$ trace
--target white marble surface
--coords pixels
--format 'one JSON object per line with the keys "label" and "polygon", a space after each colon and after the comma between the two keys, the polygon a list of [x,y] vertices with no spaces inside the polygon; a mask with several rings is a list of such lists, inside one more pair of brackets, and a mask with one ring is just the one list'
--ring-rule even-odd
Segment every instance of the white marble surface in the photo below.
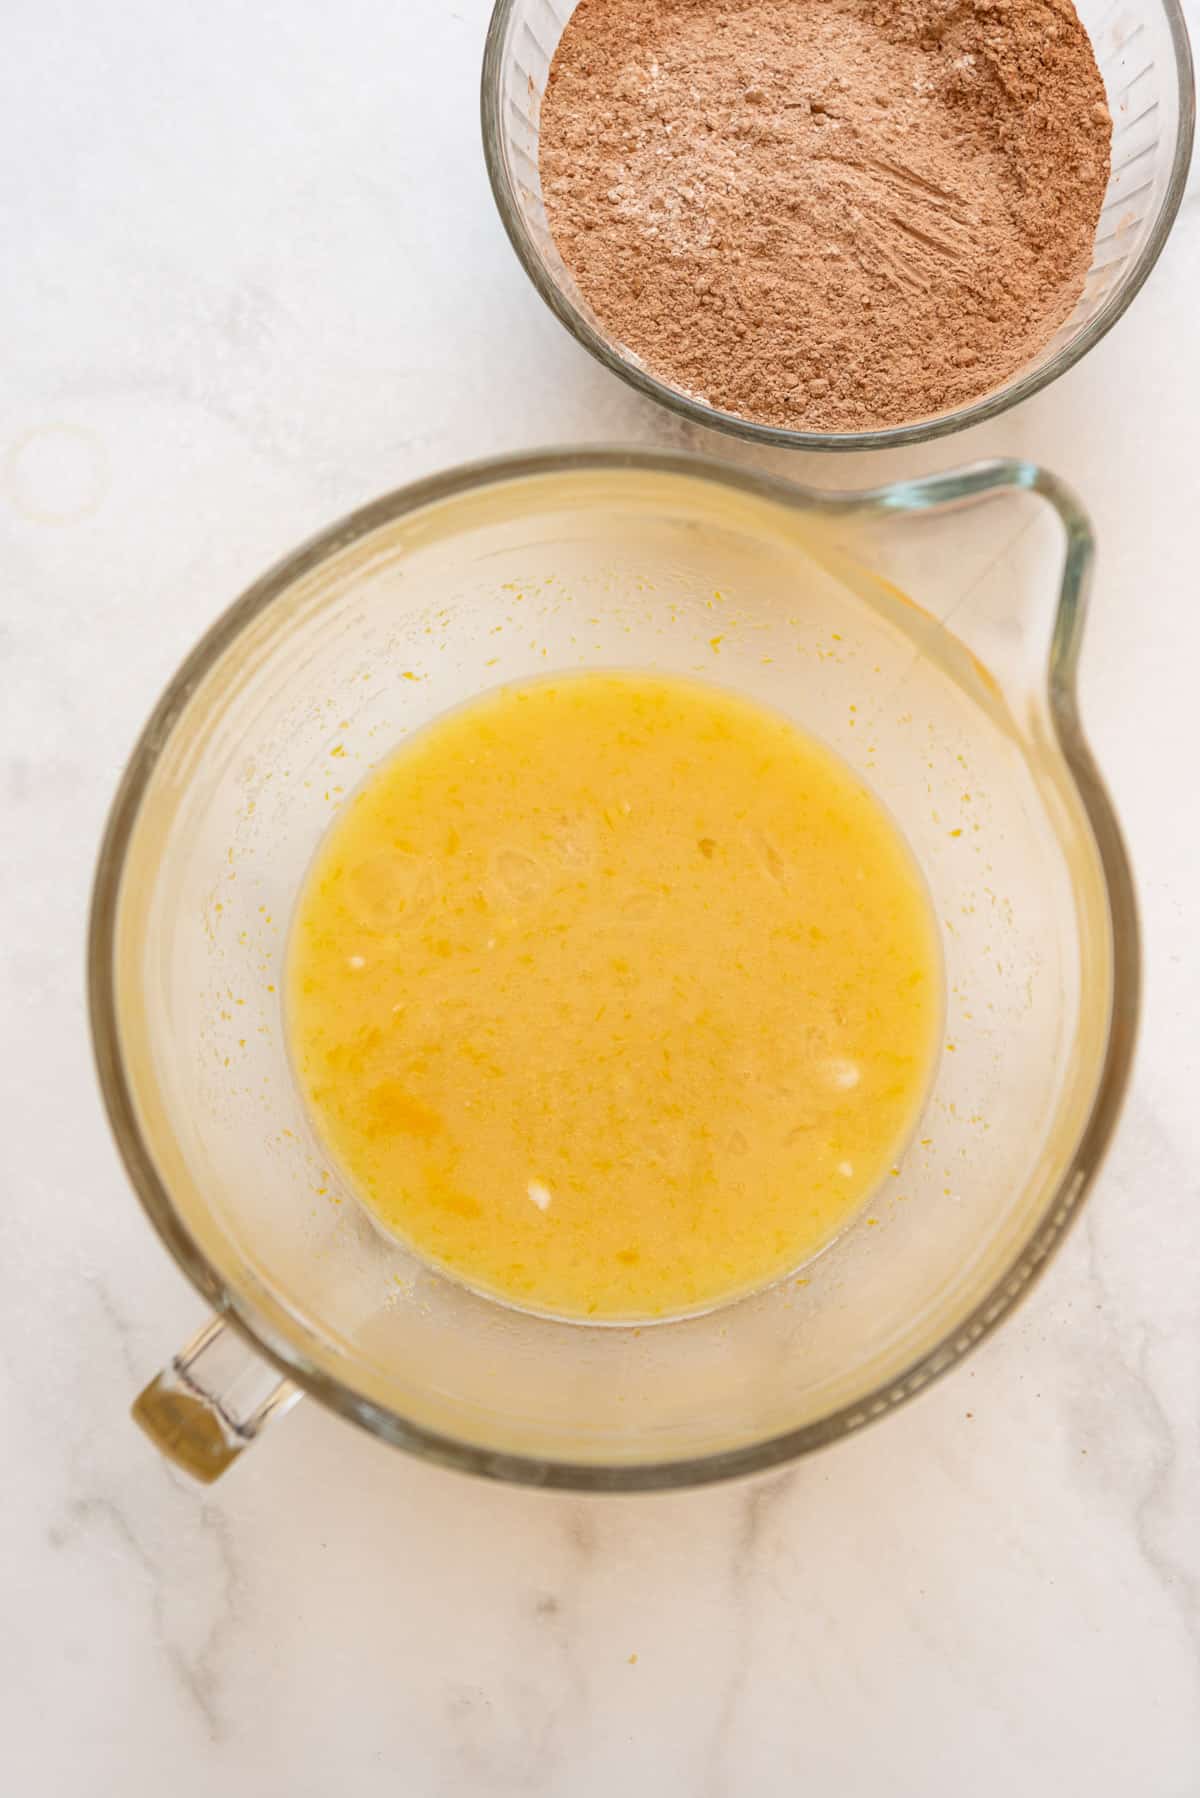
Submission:
{"label": "white marble surface", "polygon": [[144,1225],[111,1149],[92,1078],[82,996],[82,943],[92,855],[118,768],[157,689],[214,611],[291,543],[373,493],[460,458],[559,439],[676,440],[677,431],[574,348],[529,291],[493,215],[478,148],[475,105],[485,0],[8,1],[0,66],[0,342],[0,648],[4,861],[0,1004],[5,1102],[0,1333],[0,1787],[7,1794],[266,1798],[489,1793],[936,1798],[941,1794],[1178,1798],[1200,1792],[1200,1050],[1197,558],[1200,222],[1195,186],[1160,269],[1122,326],[1081,368],[1013,416],[924,453],[780,463],[817,484],[873,479],[994,451],[1035,455],[1074,481],[1099,521],[1102,554],[1083,689],[1087,716],[1128,830],[1145,908],[1149,986],[1137,1078],[1119,1139],[1080,1228],[1023,1311],[963,1369],[886,1424],[777,1478],[678,1497],[589,1501],[494,1488],[412,1464],[305,1404],[207,1495],[159,1463],[125,1418],[129,1396],[201,1317],[201,1305]]}

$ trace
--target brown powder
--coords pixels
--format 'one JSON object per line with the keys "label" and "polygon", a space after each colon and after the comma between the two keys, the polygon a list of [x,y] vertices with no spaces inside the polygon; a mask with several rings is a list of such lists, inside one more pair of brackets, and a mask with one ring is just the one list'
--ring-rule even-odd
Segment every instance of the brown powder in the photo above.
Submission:
{"label": "brown powder", "polygon": [[967,403],[996,386],[1045,346],[1075,304],[1087,272],[1108,175],[1111,124],[1090,43],[1069,0],[581,0],[556,52],[541,110],[540,169],[550,227],[581,292],[603,324],[660,377],[724,410],[779,426],[849,431],[899,424]]}

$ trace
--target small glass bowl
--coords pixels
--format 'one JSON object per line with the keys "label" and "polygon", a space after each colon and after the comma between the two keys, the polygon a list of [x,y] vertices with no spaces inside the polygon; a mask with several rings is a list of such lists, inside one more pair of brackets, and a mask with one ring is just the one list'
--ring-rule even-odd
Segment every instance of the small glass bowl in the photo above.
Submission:
{"label": "small glass bowl", "polygon": [[718,410],[653,374],[632,351],[612,336],[583,299],[556,246],[545,214],[538,167],[539,111],[553,56],[578,0],[496,0],[484,53],[481,93],[482,131],[487,167],[500,216],[521,262],[539,293],[569,331],[609,369],[686,419],[765,445],[821,450],[881,448],[928,440],[981,422],[1031,396],[1074,365],[1120,318],[1148,276],[1162,249],[1181,203],[1191,154],[1195,114],[1192,62],[1185,22],[1177,0],[1077,0],[1078,13],[1092,41],[1114,122],[1112,168],[1089,273],[1075,310],[1043,351],[1010,378],[966,406],[881,429],[847,432],[792,430]]}

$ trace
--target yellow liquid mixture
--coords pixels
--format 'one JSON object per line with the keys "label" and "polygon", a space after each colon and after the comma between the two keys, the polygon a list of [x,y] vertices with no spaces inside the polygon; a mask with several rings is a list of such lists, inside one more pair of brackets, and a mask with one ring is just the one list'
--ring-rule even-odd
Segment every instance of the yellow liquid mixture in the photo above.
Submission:
{"label": "yellow liquid mixture", "polygon": [[500,689],[417,733],[362,787],[327,834],[298,902],[289,957],[293,1059],[320,1135],[379,1222],[424,1258],[478,1288],[526,1308],[593,1320],[657,1318],[706,1307],[777,1279],[826,1245],[885,1176],[914,1123],[931,1075],[941,1014],[940,950],[924,886],[891,819],[836,757],[780,717],[707,685],[641,674],[580,674]]}

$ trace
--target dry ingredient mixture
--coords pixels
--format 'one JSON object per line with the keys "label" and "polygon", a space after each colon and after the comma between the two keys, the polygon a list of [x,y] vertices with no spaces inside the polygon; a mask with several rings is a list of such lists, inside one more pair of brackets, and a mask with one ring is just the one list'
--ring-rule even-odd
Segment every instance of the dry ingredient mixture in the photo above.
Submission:
{"label": "dry ingredient mixture", "polygon": [[1108,176],[1111,122],[1092,48],[1070,0],[581,0],[560,41],[541,108],[540,170],[550,228],[583,296],[605,327],[660,377],[721,409],[781,427],[849,431],[899,424],[964,404],[991,390],[1043,348],[1070,313],[1084,285]]}

